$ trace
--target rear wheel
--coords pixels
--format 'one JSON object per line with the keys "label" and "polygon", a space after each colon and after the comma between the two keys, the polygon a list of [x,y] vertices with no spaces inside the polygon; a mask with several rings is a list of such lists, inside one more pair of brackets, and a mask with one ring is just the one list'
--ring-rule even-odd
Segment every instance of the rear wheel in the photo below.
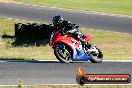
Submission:
{"label": "rear wheel", "polygon": [[59,61],[63,63],[67,63],[71,62],[72,58],[71,51],[72,50],[68,48],[70,47],[66,46],[66,44],[60,43],[56,45],[55,45],[54,49],[54,53],[56,57]]}

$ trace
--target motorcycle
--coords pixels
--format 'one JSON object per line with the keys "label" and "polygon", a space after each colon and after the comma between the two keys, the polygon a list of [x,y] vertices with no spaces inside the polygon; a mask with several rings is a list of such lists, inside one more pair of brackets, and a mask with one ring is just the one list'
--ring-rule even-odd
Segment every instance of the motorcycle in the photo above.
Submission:
{"label": "motorcycle", "polygon": [[[59,61],[63,63],[68,63],[74,61],[86,61],[90,60],[93,63],[101,63],[103,59],[103,54],[100,49],[96,46],[92,44],[91,43],[91,47],[89,48],[86,46],[81,44],[81,42],[72,36],[68,34],[62,35],[62,30],[61,30],[57,29],[59,30],[54,30],[51,35],[50,39],[50,43],[52,47],[54,50],[54,54]],[[90,41],[92,37],[92,35],[88,34],[84,36],[86,37],[85,38],[86,42],[88,42],[90,45]],[[80,26],[76,26],[73,28],[77,28]]]}

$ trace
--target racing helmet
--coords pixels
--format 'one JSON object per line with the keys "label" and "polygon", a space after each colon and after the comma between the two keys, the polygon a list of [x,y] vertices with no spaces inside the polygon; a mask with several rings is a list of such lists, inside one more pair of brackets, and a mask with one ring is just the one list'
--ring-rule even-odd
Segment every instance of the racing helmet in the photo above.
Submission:
{"label": "racing helmet", "polygon": [[58,15],[57,15],[53,17],[52,20],[53,24],[56,26],[62,25],[61,24],[63,21],[64,20],[62,16]]}

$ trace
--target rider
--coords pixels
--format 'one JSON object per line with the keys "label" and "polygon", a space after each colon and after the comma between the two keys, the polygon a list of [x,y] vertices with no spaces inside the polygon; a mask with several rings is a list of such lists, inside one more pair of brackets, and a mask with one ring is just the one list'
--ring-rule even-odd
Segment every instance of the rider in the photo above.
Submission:
{"label": "rider", "polygon": [[76,24],[73,24],[69,21],[64,20],[62,17],[63,16],[58,15],[56,17],[55,15],[52,19],[53,24],[56,30],[57,29],[62,29],[62,34],[65,34],[70,33],[71,34],[78,39],[81,43],[89,48],[91,47],[91,44],[87,43],[85,39],[85,37],[80,31],[77,26],[74,25]]}

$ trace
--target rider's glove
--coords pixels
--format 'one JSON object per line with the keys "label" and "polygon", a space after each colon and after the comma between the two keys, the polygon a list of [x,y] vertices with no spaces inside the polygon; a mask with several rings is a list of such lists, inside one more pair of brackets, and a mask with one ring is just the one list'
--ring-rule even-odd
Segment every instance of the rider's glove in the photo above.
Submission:
{"label": "rider's glove", "polygon": [[67,31],[67,33],[72,33],[72,35],[75,31],[76,33],[76,29],[72,29],[72,30]]}

